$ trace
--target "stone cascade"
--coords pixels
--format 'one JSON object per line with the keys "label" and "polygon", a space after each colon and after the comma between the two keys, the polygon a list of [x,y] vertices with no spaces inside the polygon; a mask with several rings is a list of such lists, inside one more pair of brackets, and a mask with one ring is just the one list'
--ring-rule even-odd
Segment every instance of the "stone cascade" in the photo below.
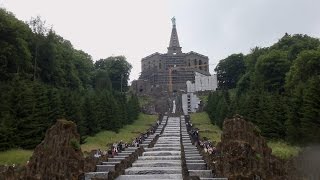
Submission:
{"label": "stone cascade", "polygon": [[[115,156],[111,158],[108,158],[107,162],[102,162],[102,164],[98,165],[96,165],[96,172],[90,172],[85,174],[85,180],[91,180],[92,178],[107,179],[108,179],[108,173],[115,170],[115,166],[121,162],[123,160],[124,160],[134,153],[135,153],[138,148],[139,147],[128,147],[123,151],[119,152],[118,155]],[[140,146],[144,147],[148,147],[149,145],[154,139],[157,135],[160,135],[167,122],[168,117],[166,116],[164,116],[161,122],[157,128],[154,134],[149,135],[140,145]]]}
{"label": "stone cascade", "polygon": [[145,152],[133,163],[131,167],[125,170],[125,174],[118,177],[117,180],[127,180],[137,179],[141,180],[160,179],[183,179],[182,173],[181,158],[180,123],[180,117],[169,117],[166,125],[162,133],[155,144],[153,148],[145,148]]}
{"label": "stone cascade", "polygon": [[181,129],[182,143],[184,151],[186,162],[187,167],[189,174],[189,176],[197,176],[201,179],[206,180],[227,180],[227,178],[214,178],[214,175],[212,171],[207,168],[207,164],[205,162],[203,158],[200,154],[196,146],[192,144],[190,137],[187,131],[186,123],[185,118],[184,116],[181,116]]}

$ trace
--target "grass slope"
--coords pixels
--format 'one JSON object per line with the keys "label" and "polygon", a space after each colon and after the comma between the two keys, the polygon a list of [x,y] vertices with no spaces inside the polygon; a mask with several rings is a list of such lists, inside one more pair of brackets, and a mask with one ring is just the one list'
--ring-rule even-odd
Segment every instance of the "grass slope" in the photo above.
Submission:
{"label": "grass slope", "polygon": [[269,140],[268,145],[272,150],[272,154],[282,159],[288,159],[293,156],[297,156],[298,154],[301,150],[301,148],[297,146],[289,145],[288,143],[281,141],[270,141]]}
{"label": "grass slope", "polygon": [[[111,144],[118,141],[122,140],[129,143],[140,133],[145,132],[152,124],[156,122],[158,116],[152,115],[148,115],[140,113],[138,118],[132,125],[127,125],[121,129],[120,128],[119,134],[111,131],[103,131],[99,133],[92,137],[88,137],[85,144],[81,145],[82,151],[90,151],[94,149],[99,149],[103,150],[107,148],[106,144]],[[0,165],[23,164],[27,162],[31,156],[33,152],[32,150],[12,149],[11,150],[0,152]]]}
{"label": "grass slope", "polygon": [[[221,141],[221,134],[222,132],[219,127],[212,124],[206,112],[203,112],[199,113],[195,113],[191,114],[191,121],[195,127],[199,128],[200,136],[202,137],[206,137],[210,140],[212,141],[219,142]],[[272,150],[272,154],[282,159],[287,159],[293,156],[296,156],[301,150],[301,148],[297,146],[293,146],[288,144],[288,143],[281,141],[270,141],[269,140],[268,145]]]}
{"label": "grass slope", "polygon": [[15,149],[11,149],[11,150],[0,152],[0,164],[3,165],[21,164],[23,164],[27,162],[31,156],[33,152],[32,150]]}
{"label": "grass slope", "polygon": [[90,151],[95,149],[99,149],[103,150],[108,149],[107,144],[111,144],[118,141],[123,140],[123,142],[126,142],[131,143],[133,139],[137,137],[139,133],[145,132],[150,126],[156,122],[157,118],[157,116],[153,115],[148,115],[140,113],[138,118],[133,124],[129,125],[127,125],[121,129],[120,129],[119,133],[116,133],[112,131],[103,131],[96,134],[95,136],[89,137],[86,139],[86,143],[82,145],[81,146],[82,151]]}
{"label": "grass slope", "polygon": [[191,114],[191,121],[194,127],[198,128],[199,130],[200,136],[201,138],[205,137],[209,139],[210,141],[214,142],[220,142],[221,140],[221,133],[222,133],[221,129],[217,126],[213,125],[210,120],[207,113],[206,112],[202,112],[200,113],[195,113]]}

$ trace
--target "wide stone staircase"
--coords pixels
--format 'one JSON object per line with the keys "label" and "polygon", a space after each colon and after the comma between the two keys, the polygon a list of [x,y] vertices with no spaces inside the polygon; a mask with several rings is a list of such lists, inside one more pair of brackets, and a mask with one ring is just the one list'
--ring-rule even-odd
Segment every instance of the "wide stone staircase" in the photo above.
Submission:
{"label": "wide stone staircase", "polygon": [[138,160],[133,163],[131,167],[125,170],[125,175],[122,175],[117,178],[118,180],[137,179],[182,179],[181,153],[180,128],[180,117],[169,117],[167,124],[164,129],[162,133],[155,144],[153,148],[145,148],[145,151],[142,156],[139,157]]}
{"label": "wide stone staircase", "polygon": [[[192,145],[191,140],[188,134],[184,116],[178,117],[167,117],[165,115],[155,134],[150,136],[142,145],[145,151],[136,161],[132,163],[132,167],[126,168],[123,175],[118,176],[117,180],[133,180],[137,179],[141,180],[152,179],[186,179],[190,176],[197,176],[201,179],[207,180],[211,179],[220,180],[225,180],[228,178],[213,178],[214,176],[212,170],[208,170],[205,162],[199,152],[196,146]],[[114,164],[119,163],[122,159],[127,157],[135,149],[128,149],[120,153],[118,157],[111,158],[106,162],[101,165],[97,165],[97,172],[87,173],[85,178],[89,180],[94,177],[99,178],[106,178],[108,171],[114,170]],[[148,147],[151,142],[158,134],[160,136],[153,147]]]}
{"label": "wide stone staircase", "polygon": [[[119,155],[117,155],[112,158],[108,158],[107,162],[102,162],[102,164],[98,165],[96,165],[96,172],[90,172],[85,174],[85,180],[90,180],[94,178],[103,179],[107,179],[110,171],[114,171],[115,170],[115,166],[121,162],[123,160],[127,158],[131,155],[137,151],[138,147],[129,147],[122,151],[117,154]],[[155,133],[151,135],[150,135],[138,146],[147,147],[148,147],[150,143],[154,140],[157,135],[160,135],[163,130],[164,127],[167,122],[168,117],[164,115],[163,119],[155,131]]]}

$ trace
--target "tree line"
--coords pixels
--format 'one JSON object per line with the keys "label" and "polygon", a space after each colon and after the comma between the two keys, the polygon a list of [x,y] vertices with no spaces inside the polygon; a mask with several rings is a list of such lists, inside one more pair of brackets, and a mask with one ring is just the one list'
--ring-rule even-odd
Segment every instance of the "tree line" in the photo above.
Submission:
{"label": "tree line", "polygon": [[300,144],[317,143],[320,141],[320,43],[319,39],[299,34],[293,35],[285,34],[278,42],[269,47],[262,48],[256,47],[252,49],[250,53],[246,55],[240,54],[233,54],[220,61],[216,68],[218,80],[218,90],[210,94],[208,98],[208,105],[206,110],[210,117],[211,121],[221,127],[225,118],[237,113],[243,116],[257,125],[264,136],[273,139],[281,139]]}
{"label": "tree line", "polygon": [[0,8],[0,128],[0,151],[12,148],[21,148],[32,149],[43,139],[46,129],[55,123],[56,119],[63,118],[76,122],[82,141],[89,135],[93,135],[102,130],[108,130],[117,131],[125,125],[133,122],[138,116],[140,110],[138,99],[135,95],[128,93],[128,85],[129,75],[132,67],[123,56],[110,57],[93,62],[92,57],[83,51],[74,49],[71,43],[58,35],[51,29],[45,27],[45,22],[38,17],[31,19],[29,23],[18,20],[12,13]]}

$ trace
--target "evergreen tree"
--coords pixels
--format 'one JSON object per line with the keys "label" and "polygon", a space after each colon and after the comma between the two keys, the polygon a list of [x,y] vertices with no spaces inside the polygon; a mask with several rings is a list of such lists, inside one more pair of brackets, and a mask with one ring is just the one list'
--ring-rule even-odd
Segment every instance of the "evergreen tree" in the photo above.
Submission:
{"label": "evergreen tree", "polygon": [[306,83],[305,92],[303,96],[303,103],[301,111],[302,115],[301,122],[301,129],[300,131],[305,141],[306,142],[319,143],[320,141],[320,130],[319,132],[320,126],[320,75],[319,75],[312,78]]}

